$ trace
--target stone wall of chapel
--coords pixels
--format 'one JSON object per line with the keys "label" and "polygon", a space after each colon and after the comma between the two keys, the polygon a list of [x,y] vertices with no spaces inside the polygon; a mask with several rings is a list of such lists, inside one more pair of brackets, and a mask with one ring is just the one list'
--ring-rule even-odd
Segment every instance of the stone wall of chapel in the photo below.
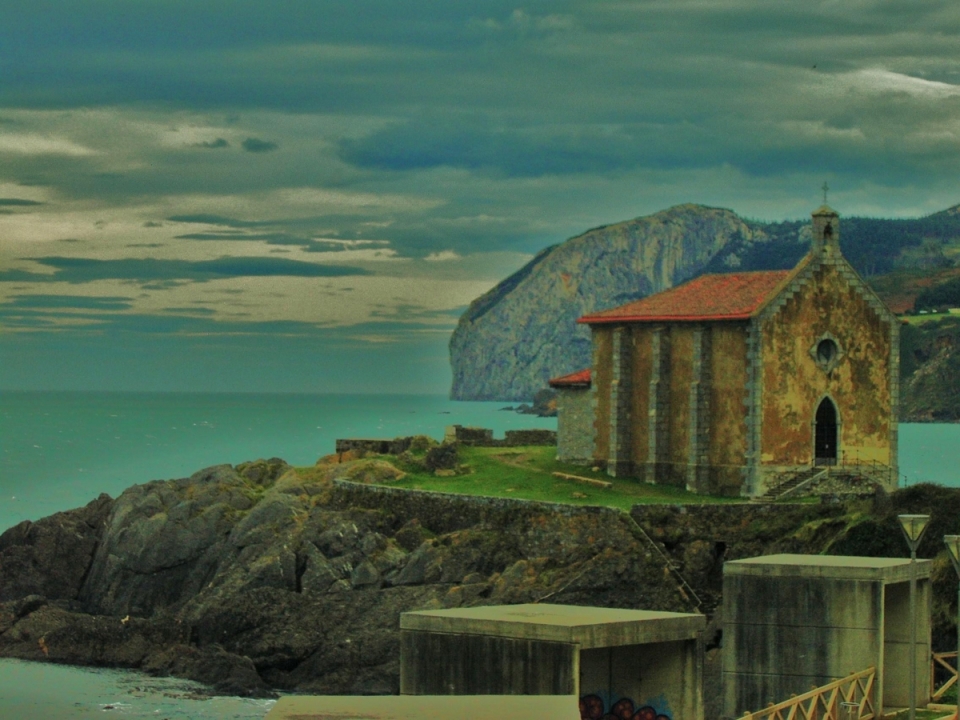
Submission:
{"label": "stone wall of chapel", "polygon": [[[761,328],[762,380],[760,463],[764,465],[784,466],[812,464],[814,448],[814,418],[818,404],[824,396],[829,396],[838,408],[838,461],[891,463],[890,431],[893,418],[891,399],[891,326],[859,292],[844,262],[821,264],[779,309],[764,321]],[[810,351],[825,335],[834,338],[842,355],[834,367],[826,372]]]}
{"label": "stone wall of chapel", "polygon": [[597,326],[592,329],[593,354],[592,371],[592,389],[595,406],[593,434],[594,438],[593,458],[602,467],[606,465],[609,454],[610,426],[610,395],[612,375],[612,364],[613,328],[609,326]]}
{"label": "stone wall of chapel", "polygon": [[633,375],[632,382],[633,392],[631,412],[633,423],[633,461],[637,467],[648,462],[649,446],[649,417],[650,385],[652,366],[652,327],[648,325],[638,324],[632,327],[633,339]]}
{"label": "stone wall of chapel", "polygon": [[709,404],[709,449],[708,454],[713,488],[712,492],[724,495],[739,495],[743,481],[742,470],[747,461],[748,428],[747,423],[747,384],[749,377],[749,369],[747,357],[747,323],[713,323],[711,330],[711,384]]}

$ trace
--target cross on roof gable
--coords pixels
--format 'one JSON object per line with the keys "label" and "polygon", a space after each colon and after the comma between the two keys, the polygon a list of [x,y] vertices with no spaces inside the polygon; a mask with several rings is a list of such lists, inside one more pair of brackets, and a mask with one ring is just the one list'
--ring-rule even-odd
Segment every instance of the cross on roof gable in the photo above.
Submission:
{"label": "cross on roof gable", "polygon": [[766,301],[772,297],[792,271],[783,270],[703,275],[676,287],[618,307],[589,314],[579,318],[578,323],[595,324],[629,322],[669,322],[724,320],[746,320],[763,307]]}

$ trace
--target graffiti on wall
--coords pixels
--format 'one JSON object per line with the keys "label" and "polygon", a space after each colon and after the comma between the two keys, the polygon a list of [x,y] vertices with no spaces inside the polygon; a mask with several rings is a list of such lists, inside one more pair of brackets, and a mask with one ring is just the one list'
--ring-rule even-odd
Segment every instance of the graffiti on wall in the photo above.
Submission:
{"label": "graffiti on wall", "polygon": [[658,712],[653,705],[647,704],[637,707],[631,698],[621,698],[611,703],[608,709],[602,697],[597,694],[590,694],[580,698],[579,704],[581,720],[673,720],[667,712]]}

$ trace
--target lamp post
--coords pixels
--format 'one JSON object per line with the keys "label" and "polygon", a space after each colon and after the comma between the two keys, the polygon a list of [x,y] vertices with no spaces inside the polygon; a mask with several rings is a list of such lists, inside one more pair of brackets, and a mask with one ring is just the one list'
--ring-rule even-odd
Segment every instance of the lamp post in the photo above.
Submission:
{"label": "lamp post", "polygon": [[[960,535],[944,535],[944,541],[949,553],[952,565],[960,578]],[[958,623],[957,627],[958,637],[958,654],[957,658],[958,678],[960,682],[960,583],[958,583]],[[960,718],[960,695],[958,695],[958,713],[957,717]],[[960,693],[960,686],[958,686],[958,693]]]}
{"label": "lamp post", "polygon": [[930,519],[930,515],[918,515],[905,514],[897,516],[910,550],[911,559],[910,566],[909,604],[910,624],[910,685],[909,694],[910,698],[909,715],[909,720],[915,720],[916,716],[916,577],[916,550],[922,535]]}

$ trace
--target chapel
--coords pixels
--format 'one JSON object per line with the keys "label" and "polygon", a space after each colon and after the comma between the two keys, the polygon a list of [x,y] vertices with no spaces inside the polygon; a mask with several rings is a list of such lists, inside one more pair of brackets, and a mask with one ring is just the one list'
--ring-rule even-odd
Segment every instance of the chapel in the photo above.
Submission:
{"label": "chapel", "polygon": [[593,353],[591,369],[549,380],[558,391],[558,459],[606,467],[609,475],[683,487],[703,494],[757,497],[790,479],[831,467],[855,468],[859,473],[895,490],[897,474],[899,367],[899,321],[856,272],[839,251],[839,215],[825,204],[813,213],[811,249],[792,270],[709,274],[625,305],[588,314],[577,321],[591,327]]}

